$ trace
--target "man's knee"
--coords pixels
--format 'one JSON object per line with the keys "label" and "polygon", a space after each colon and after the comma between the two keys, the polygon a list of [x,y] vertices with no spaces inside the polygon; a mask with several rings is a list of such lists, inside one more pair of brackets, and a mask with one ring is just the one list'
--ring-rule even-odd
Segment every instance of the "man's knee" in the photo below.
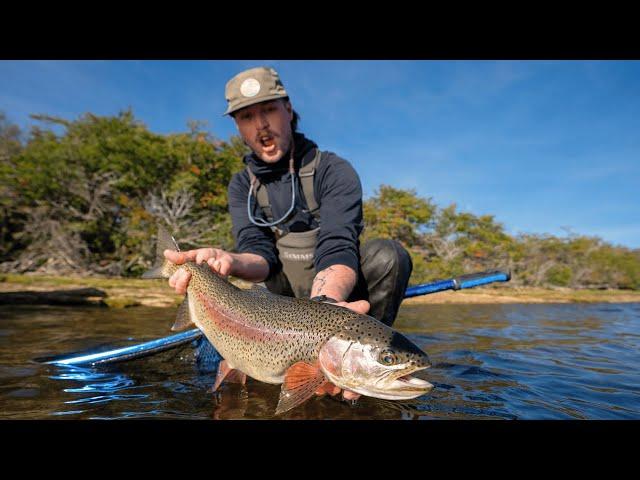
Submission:
{"label": "man's knee", "polygon": [[410,274],[412,270],[412,260],[407,250],[397,241],[390,239],[372,239],[364,244],[361,248],[361,256],[363,265],[368,264],[374,265],[378,268],[384,266],[387,272],[396,267],[406,271]]}

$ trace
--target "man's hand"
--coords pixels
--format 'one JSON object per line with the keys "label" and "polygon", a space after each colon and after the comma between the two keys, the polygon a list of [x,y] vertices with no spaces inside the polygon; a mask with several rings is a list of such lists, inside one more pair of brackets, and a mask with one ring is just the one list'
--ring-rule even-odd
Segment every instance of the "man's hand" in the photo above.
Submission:
{"label": "man's hand", "polygon": [[[214,248],[201,248],[182,252],[178,252],[170,250],[164,250],[164,255],[168,260],[176,264],[182,264],[188,261],[193,261],[199,264],[206,262],[214,272],[224,277],[228,276],[233,269],[235,260],[233,255],[223,250]],[[191,278],[191,274],[182,268],[176,271],[169,279],[169,285],[179,294],[186,294],[188,284]]]}
{"label": "man's hand", "polygon": [[[370,302],[363,300],[352,302],[337,302],[332,304],[346,308],[347,308],[361,314],[366,314],[370,308]],[[321,396],[328,394],[333,396],[338,395],[342,390],[334,384],[328,383],[316,390],[315,395]],[[346,400],[356,400],[362,395],[348,390],[343,390],[343,398]]]}
{"label": "man's hand", "polygon": [[364,314],[368,313],[370,306],[369,302],[365,300],[359,300],[352,302],[347,302],[345,301],[333,303],[335,305],[343,307],[351,310],[357,313]]}

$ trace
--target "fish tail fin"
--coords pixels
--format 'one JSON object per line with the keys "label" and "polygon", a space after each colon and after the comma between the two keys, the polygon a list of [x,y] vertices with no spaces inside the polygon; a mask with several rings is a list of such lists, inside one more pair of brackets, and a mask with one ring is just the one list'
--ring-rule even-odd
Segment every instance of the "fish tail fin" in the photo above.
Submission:
{"label": "fish tail fin", "polygon": [[168,278],[170,275],[167,267],[170,262],[165,258],[163,252],[168,249],[170,250],[181,251],[176,241],[162,225],[158,224],[158,229],[156,249],[156,255],[153,267],[142,274],[142,279]]}

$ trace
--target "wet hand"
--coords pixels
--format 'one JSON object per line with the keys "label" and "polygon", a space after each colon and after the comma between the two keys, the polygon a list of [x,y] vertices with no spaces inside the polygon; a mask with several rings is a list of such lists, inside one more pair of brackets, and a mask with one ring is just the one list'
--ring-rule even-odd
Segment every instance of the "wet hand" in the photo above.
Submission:
{"label": "wet hand", "polygon": [[343,394],[343,399],[348,400],[356,400],[362,395],[345,389],[344,391],[337,386],[328,382],[316,390],[315,395],[322,396],[326,394],[333,396],[338,395],[342,390]]}
{"label": "wet hand", "polygon": [[[234,257],[229,253],[223,250],[214,248],[202,248],[181,252],[170,250],[163,251],[165,258],[175,264],[182,264],[188,261],[192,261],[198,264],[206,263],[213,271],[221,276],[226,277],[231,273],[234,262]],[[190,273],[183,269],[178,269],[169,279],[169,285],[179,294],[185,294],[191,277]]]}
{"label": "wet hand", "polygon": [[368,313],[370,307],[370,303],[365,300],[359,300],[352,302],[347,302],[345,301],[333,303],[335,305],[343,307],[351,310],[357,313],[364,314]]}

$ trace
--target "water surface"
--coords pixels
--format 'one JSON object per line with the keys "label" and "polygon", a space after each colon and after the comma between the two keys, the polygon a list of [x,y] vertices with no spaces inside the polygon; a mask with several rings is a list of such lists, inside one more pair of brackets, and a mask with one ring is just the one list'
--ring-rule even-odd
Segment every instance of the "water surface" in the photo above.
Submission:
{"label": "water surface", "polygon": [[[434,367],[426,371],[426,378],[436,386],[432,392],[413,401],[395,402],[363,397],[354,404],[327,397],[313,399],[281,417],[297,419],[640,419],[640,304],[616,304],[404,305],[395,326],[429,354]],[[146,358],[100,368],[63,367],[38,364],[34,359],[58,354],[137,343],[168,335],[175,310],[141,307],[118,309],[87,307],[0,306],[0,419],[103,419],[136,418],[223,419],[273,419],[280,387],[249,380],[246,387],[234,384],[223,385],[215,395],[209,392],[215,373],[198,365],[191,345]]]}

